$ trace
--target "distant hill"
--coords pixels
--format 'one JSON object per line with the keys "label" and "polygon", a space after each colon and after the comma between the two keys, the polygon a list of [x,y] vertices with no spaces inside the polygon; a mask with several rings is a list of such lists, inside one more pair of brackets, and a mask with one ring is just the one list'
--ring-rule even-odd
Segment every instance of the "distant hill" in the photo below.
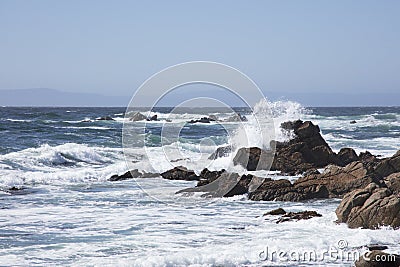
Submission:
{"label": "distant hill", "polygon": [[130,100],[130,97],[116,96],[107,96],[99,94],[89,93],[80,93],[68,92],[45,88],[36,88],[32,89],[22,89],[4,90],[0,90],[0,106],[111,106],[127,106]]}

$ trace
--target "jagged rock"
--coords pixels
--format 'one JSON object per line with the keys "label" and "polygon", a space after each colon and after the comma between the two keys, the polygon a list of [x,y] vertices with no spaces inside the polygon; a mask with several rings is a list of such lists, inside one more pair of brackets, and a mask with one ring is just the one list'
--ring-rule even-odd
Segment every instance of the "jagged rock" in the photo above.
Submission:
{"label": "jagged rock", "polygon": [[400,199],[398,195],[393,194],[390,189],[383,187],[379,187],[376,183],[372,183],[362,189],[358,189],[345,195],[342,200],[336,211],[339,223],[346,223],[351,228],[356,228],[360,227],[364,228],[375,229],[381,226],[390,226],[396,229],[400,227]]}
{"label": "jagged rock", "polygon": [[186,167],[180,166],[179,166],[160,174],[164,179],[175,180],[179,180],[196,181],[200,180],[200,177],[195,174],[194,171],[190,170],[189,171]]}
{"label": "jagged rock", "polygon": [[355,263],[355,267],[399,267],[400,265],[400,256],[396,254],[389,254],[379,250],[374,250],[369,252],[368,252],[360,257]]}
{"label": "jagged rock", "polygon": [[157,115],[154,115],[145,119],[148,121],[158,121],[158,116]]}
{"label": "jagged rock", "polygon": [[354,150],[355,149],[349,148],[341,148],[337,155],[338,163],[341,166],[345,166],[350,163],[355,161],[359,161],[360,159]]}
{"label": "jagged rock", "polygon": [[192,123],[190,124],[197,123],[211,123],[209,122],[214,121],[216,120],[210,117],[202,117],[201,119],[195,120],[191,120],[187,123]]}
{"label": "jagged rock", "polygon": [[323,216],[315,211],[302,211],[300,212],[290,212],[283,215],[278,219],[276,223],[280,223],[290,221],[306,220],[310,219],[314,217],[321,217]]}
{"label": "jagged rock", "polygon": [[114,119],[112,117],[108,116],[103,116],[105,117],[96,118],[96,120],[101,121],[114,121]]}
{"label": "jagged rock", "polygon": [[292,212],[287,213],[284,209],[280,208],[273,210],[264,214],[263,216],[266,216],[270,215],[274,216],[278,215],[282,215],[276,222],[276,223],[280,223],[290,221],[297,220],[295,221],[302,220],[306,220],[310,219],[314,217],[319,217],[323,216],[315,211],[310,211]]}
{"label": "jagged rock", "polygon": [[210,183],[214,181],[222,175],[225,171],[225,169],[223,169],[219,171],[211,171],[206,168],[204,169],[203,169],[199,176],[200,176],[200,179],[197,185],[197,187],[205,185]]}
{"label": "jagged rock", "polygon": [[378,163],[378,164],[375,168],[375,173],[381,177],[385,177],[393,173],[400,172],[400,149],[396,154],[389,158],[384,159]]}
{"label": "jagged rock", "polygon": [[380,161],[376,156],[372,154],[368,151],[364,151],[366,152],[361,152],[359,155],[360,162],[361,161],[365,163],[376,163]]}
{"label": "jagged rock", "polygon": [[[218,176],[213,180],[210,177],[209,183],[200,183],[199,181],[198,187],[181,190],[175,193],[186,193],[203,192],[203,197],[229,197],[237,195],[241,195],[248,192],[249,185],[254,176],[252,175],[243,175],[241,176],[236,173],[228,173],[224,171]],[[214,171],[214,175],[216,174]]]}
{"label": "jagged rock", "polygon": [[147,117],[139,112],[134,113],[131,117],[130,115],[129,119],[131,121],[139,121],[146,120],[147,118]]}
{"label": "jagged rock", "polygon": [[249,148],[240,148],[236,154],[233,160],[234,165],[240,165],[247,169],[247,170],[252,171],[263,169],[268,169],[272,162],[273,157],[272,153],[261,149],[257,147],[253,147]]}
{"label": "jagged rock", "polygon": [[229,144],[228,146],[218,147],[215,152],[212,153],[208,158],[208,159],[212,160],[217,158],[224,157],[228,156],[231,152],[232,150],[232,148]]}
{"label": "jagged rock", "polygon": [[161,176],[157,173],[153,173],[141,172],[140,173],[138,169],[133,169],[135,170],[128,171],[121,175],[114,175],[109,178],[109,181],[120,181],[135,178],[155,178]]}
{"label": "jagged rock", "polygon": [[329,165],[322,174],[318,174],[318,173],[306,175],[300,178],[294,182],[294,187],[299,188],[306,189],[316,185],[324,185],[329,193],[329,197],[342,197],[343,195],[356,189],[363,188],[372,182],[381,183],[380,180],[371,175],[371,170],[365,167],[362,162],[353,162],[344,167],[341,167],[333,165]]}
{"label": "jagged rock", "polygon": [[384,178],[384,181],[388,188],[395,194],[400,194],[400,172],[398,172],[392,174],[387,177]]}

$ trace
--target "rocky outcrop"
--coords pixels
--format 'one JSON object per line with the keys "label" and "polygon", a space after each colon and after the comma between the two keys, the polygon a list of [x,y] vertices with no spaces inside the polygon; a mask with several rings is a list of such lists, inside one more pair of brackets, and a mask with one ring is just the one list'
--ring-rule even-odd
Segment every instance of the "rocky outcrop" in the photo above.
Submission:
{"label": "rocky outcrop", "polygon": [[226,146],[218,147],[215,152],[212,153],[208,158],[208,159],[212,160],[217,158],[226,157],[231,153],[232,149],[233,148],[230,145]]}
{"label": "rocky outcrop", "polygon": [[358,267],[399,267],[400,265],[400,256],[396,254],[389,254],[384,252],[380,250],[372,250],[374,251],[367,252],[363,255],[355,262],[355,266]]}
{"label": "rocky outcrop", "polygon": [[202,117],[202,118],[195,120],[191,120],[187,123],[195,124],[193,123],[209,123],[216,120],[217,119],[215,119],[211,117]]}
{"label": "rocky outcrop", "polygon": [[[239,149],[234,159],[234,164],[243,166],[248,170],[262,169],[272,167],[269,169],[280,171],[283,173],[291,175],[300,174],[312,168],[317,168],[324,167],[331,163],[338,164],[338,156],[332,150],[321,136],[319,127],[313,124],[309,121],[304,122],[298,119],[298,121],[282,123],[281,128],[289,134],[293,131],[294,138],[287,142],[272,142],[275,147],[275,153],[263,150],[257,147],[245,148]],[[349,159],[343,154],[343,158]],[[341,165],[345,165],[343,162]]]}
{"label": "rocky outcrop", "polygon": [[379,187],[376,183],[372,183],[362,189],[358,189],[345,195],[342,200],[336,211],[339,223],[345,222],[351,228],[356,228],[360,227],[364,228],[375,229],[381,226],[390,226],[396,229],[400,227],[400,200],[399,195],[395,194],[389,189],[385,187]]}
{"label": "rocky outcrop", "polygon": [[147,117],[139,112],[135,112],[133,115],[129,116],[129,120],[132,121],[139,121],[146,120],[147,118]]}
{"label": "rocky outcrop", "polygon": [[391,157],[381,160],[377,165],[374,170],[376,175],[382,178],[387,176],[393,173],[400,172],[400,149],[396,154]]}
{"label": "rocky outcrop", "polygon": [[158,116],[157,115],[154,115],[145,119],[148,121],[158,121]]}
{"label": "rocky outcrop", "polygon": [[330,165],[320,174],[315,172],[304,176],[300,178],[294,182],[294,186],[299,189],[306,189],[316,185],[325,186],[329,194],[329,197],[343,197],[343,195],[356,189],[363,188],[372,182],[380,184],[382,183],[379,178],[374,177],[372,174],[372,170],[368,169],[362,162],[357,161],[351,163],[344,167],[334,166],[336,165]]}
{"label": "rocky outcrop", "polygon": [[340,166],[344,166],[350,163],[355,161],[359,161],[360,159],[354,150],[355,149],[349,148],[342,148],[337,154],[337,162]]}
{"label": "rocky outcrop", "polygon": [[387,187],[395,194],[396,194],[400,195],[400,172],[396,172],[398,173],[394,173],[384,178],[384,181]]}
{"label": "rocky outcrop", "polygon": [[287,212],[283,209],[282,208],[278,208],[278,209],[273,210],[264,214],[263,216],[267,216],[271,215],[274,216],[278,215],[282,215],[276,222],[276,223],[280,223],[290,221],[308,220],[314,217],[319,217],[323,216],[315,211],[310,211],[292,212]]}
{"label": "rocky outcrop", "polygon": [[167,171],[160,174],[164,179],[173,180],[178,180],[195,181],[199,181],[200,179],[200,177],[196,175],[194,171],[190,170],[189,171],[186,167],[180,166],[179,166]]}
{"label": "rocky outcrop", "polygon": [[114,175],[112,176],[107,180],[112,181],[119,181],[126,180],[134,178],[155,178],[160,176],[161,175],[157,173],[153,173],[141,172],[137,169],[133,169],[135,170],[128,171],[121,175]]}

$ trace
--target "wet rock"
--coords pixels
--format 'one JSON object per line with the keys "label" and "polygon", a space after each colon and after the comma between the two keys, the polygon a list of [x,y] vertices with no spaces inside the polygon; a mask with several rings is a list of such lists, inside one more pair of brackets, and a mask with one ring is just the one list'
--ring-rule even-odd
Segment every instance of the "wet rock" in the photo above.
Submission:
{"label": "wet rock", "polygon": [[175,180],[197,181],[201,180],[200,179],[200,177],[195,174],[194,171],[190,170],[189,171],[186,167],[180,166],[179,166],[160,174],[164,179]]}
{"label": "wet rock", "polygon": [[381,226],[390,226],[396,229],[400,227],[400,200],[399,196],[394,194],[390,189],[380,186],[374,183],[372,183],[362,189],[358,189],[345,195],[340,204],[336,210],[336,214],[340,223],[346,223],[351,228],[360,228],[358,227],[373,229],[379,228]]}
{"label": "wet rock", "polygon": [[202,117],[201,119],[195,120],[191,120],[187,123],[195,124],[193,123],[211,123],[209,122],[214,121],[216,120],[210,117]]}
{"label": "wet rock", "polygon": [[240,122],[244,121],[243,122],[247,121],[247,118],[243,115],[242,115],[239,113],[236,114],[230,117],[225,120],[227,122]]}
{"label": "wet rock", "polygon": [[146,120],[147,118],[147,117],[139,112],[134,113],[131,117],[130,115],[129,119],[131,121],[139,121]]}
{"label": "wet rock", "polygon": [[96,120],[101,121],[114,121],[114,119],[112,117],[108,116],[103,116],[105,117],[96,118]]}
{"label": "wet rock", "polygon": [[155,178],[160,176],[161,175],[157,173],[153,173],[141,172],[137,169],[133,169],[135,170],[128,171],[121,175],[114,175],[112,176],[107,180],[112,181],[119,181],[126,180],[134,178]]}
{"label": "wet rock", "polygon": [[377,250],[385,250],[389,248],[385,245],[373,244],[368,245],[366,246],[370,251]]}
{"label": "wet rock", "polygon": [[280,208],[276,209],[275,209],[268,212],[263,215],[263,216],[272,215],[281,215],[286,214],[286,211],[284,209]]}
{"label": "wet rock", "polygon": [[231,153],[232,149],[232,148],[229,144],[228,146],[218,147],[215,152],[212,153],[208,158],[208,159],[212,160],[217,158],[226,157]]}
{"label": "wet rock", "polygon": [[310,219],[314,217],[321,217],[323,216],[315,211],[302,211],[300,212],[290,212],[283,215],[278,219],[276,223],[280,223],[289,221],[293,221],[306,220]]}
{"label": "wet rock", "polygon": [[204,169],[203,169],[199,176],[200,176],[200,179],[196,187],[203,186],[212,182],[219,178],[224,172],[225,174],[225,169],[223,169],[219,171],[211,171],[206,168]]}
{"label": "wet rock", "polygon": [[351,123],[349,124],[356,124],[358,122],[354,120],[353,120],[349,122]]}
{"label": "wet rock", "polygon": [[389,254],[384,252],[380,250],[375,250],[368,252],[360,257],[355,263],[355,267],[399,267],[400,265],[400,256],[395,254]]}
{"label": "wet rock", "polygon": [[154,115],[145,119],[148,121],[158,121],[158,116],[157,115]]}

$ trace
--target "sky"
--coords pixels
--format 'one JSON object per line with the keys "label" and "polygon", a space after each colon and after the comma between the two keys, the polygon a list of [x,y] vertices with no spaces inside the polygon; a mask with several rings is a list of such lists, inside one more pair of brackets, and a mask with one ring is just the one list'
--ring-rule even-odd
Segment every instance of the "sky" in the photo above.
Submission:
{"label": "sky", "polygon": [[[333,1],[168,1],[61,1],[40,1],[0,0],[0,89],[50,88],[68,92],[93,93],[114,96],[131,96],[146,79],[163,69],[179,63],[198,60],[219,62],[233,67],[248,75],[261,88],[265,95],[300,97],[306,95],[308,99],[323,105],[323,95],[383,95],[382,102],[393,104],[393,98],[400,90],[400,33],[400,1],[341,0]],[[335,104],[326,99],[326,105]]]}

